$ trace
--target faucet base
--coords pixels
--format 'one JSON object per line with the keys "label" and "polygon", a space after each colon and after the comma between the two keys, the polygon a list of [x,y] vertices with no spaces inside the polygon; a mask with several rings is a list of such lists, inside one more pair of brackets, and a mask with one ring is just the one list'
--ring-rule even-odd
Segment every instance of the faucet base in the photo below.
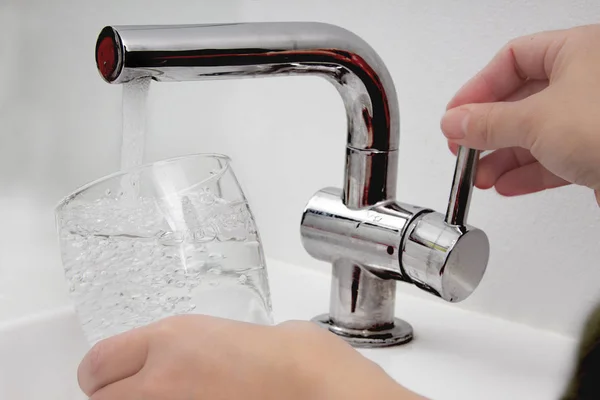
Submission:
{"label": "faucet base", "polygon": [[320,326],[339,336],[354,347],[369,348],[376,348],[389,347],[404,344],[410,342],[413,338],[413,330],[410,324],[398,318],[394,318],[394,326],[386,329],[371,330],[365,329],[366,330],[346,328],[335,325],[328,314],[321,314],[311,319],[311,321],[316,323]]}

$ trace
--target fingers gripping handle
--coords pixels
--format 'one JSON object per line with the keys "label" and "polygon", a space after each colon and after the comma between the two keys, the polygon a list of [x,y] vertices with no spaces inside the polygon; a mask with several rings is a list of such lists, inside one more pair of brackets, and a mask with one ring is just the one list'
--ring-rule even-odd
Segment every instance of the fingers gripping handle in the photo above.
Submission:
{"label": "fingers gripping handle", "polygon": [[466,224],[475,177],[480,151],[460,146],[458,151],[454,175],[449,200],[448,208],[445,217],[445,222],[450,225],[463,226]]}

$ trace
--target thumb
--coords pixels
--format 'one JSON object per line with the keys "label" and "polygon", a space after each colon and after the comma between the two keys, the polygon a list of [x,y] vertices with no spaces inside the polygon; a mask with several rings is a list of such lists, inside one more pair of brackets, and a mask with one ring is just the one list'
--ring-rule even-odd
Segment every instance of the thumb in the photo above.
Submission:
{"label": "thumb", "polygon": [[533,141],[533,114],[531,105],[525,100],[513,102],[501,102],[474,104],[469,104],[448,110],[443,117],[441,123],[441,128],[445,136],[451,141],[463,146],[483,150],[490,150],[508,147],[521,147],[529,149]]}

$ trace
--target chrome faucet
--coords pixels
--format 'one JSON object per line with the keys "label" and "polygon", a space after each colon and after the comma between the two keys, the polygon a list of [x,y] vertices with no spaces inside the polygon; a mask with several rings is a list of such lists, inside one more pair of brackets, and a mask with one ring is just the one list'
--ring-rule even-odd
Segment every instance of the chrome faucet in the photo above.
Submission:
{"label": "chrome faucet", "polygon": [[156,81],[180,81],[280,75],[319,75],[333,83],[344,101],[348,128],[343,189],[327,188],[316,193],[307,204],[301,220],[301,235],[304,247],[314,258],[333,263],[330,311],[313,319],[357,347],[384,347],[408,342],[413,336],[412,326],[394,316],[396,281],[408,282],[450,302],[458,302],[469,296],[482,279],[489,258],[489,242],[484,232],[466,224],[478,155],[477,151],[464,148],[459,149],[448,208],[445,215],[423,208],[400,203],[395,200],[396,191],[399,137],[399,112],[396,92],[391,76],[377,53],[361,38],[342,28],[328,24],[307,22],[105,27],[99,35],[96,47],[96,64],[103,78],[110,83],[123,83],[141,77],[151,77]]}

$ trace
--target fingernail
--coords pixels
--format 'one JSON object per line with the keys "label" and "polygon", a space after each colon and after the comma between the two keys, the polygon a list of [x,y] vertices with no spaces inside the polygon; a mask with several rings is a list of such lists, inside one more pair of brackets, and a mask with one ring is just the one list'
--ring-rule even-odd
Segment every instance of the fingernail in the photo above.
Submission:
{"label": "fingernail", "polygon": [[469,114],[468,110],[460,108],[456,108],[450,110],[446,112],[442,118],[441,123],[441,128],[444,135],[449,139],[461,139],[465,137]]}

